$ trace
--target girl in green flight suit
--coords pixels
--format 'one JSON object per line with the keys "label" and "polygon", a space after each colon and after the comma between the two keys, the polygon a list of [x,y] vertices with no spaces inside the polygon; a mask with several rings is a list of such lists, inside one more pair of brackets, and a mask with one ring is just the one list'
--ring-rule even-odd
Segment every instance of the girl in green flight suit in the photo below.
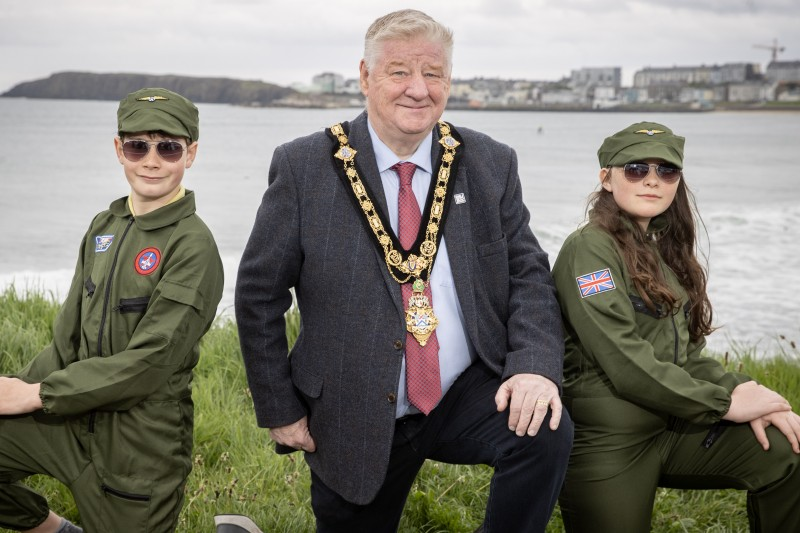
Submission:
{"label": "girl in green flight suit", "polygon": [[587,224],[570,235],[562,247],[553,270],[565,325],[564,401],[575,423],[575,439],[560,504],[567,532],[648,532],[657,486],[688,489],[733,488],[748,490],[748,514],[752,531],[800,532],[800,418],[783,397],[741,374],[727,372],[717,360],[701,356],[705,335],[713,331],[711,306],[706,293],[706,275],[695,255],[695,209],[682,172],[684,139],[657,123],[636,123],[607,138],[598,151],[601,187],[591,198]]}

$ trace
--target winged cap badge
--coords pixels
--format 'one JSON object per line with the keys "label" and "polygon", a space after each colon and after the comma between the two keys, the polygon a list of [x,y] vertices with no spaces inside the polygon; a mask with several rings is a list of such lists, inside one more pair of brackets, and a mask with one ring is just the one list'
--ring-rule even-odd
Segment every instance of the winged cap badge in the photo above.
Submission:
{"label": "winged cap badge", "polygon": [[649,129],[643,129],[641,130],[636,131],[633,133],[640,134],[647,134],[648,136],[652,136],[656,134],[666,133],[662,130],[653,129],[647,130]]}
{"label": "winged cap badge", "polygon": [[135,99],[138,101],[146,101],[153,102],[159,100],[168,100],[168,98],[163,96],[144,96],[146,97],[142,97]]}

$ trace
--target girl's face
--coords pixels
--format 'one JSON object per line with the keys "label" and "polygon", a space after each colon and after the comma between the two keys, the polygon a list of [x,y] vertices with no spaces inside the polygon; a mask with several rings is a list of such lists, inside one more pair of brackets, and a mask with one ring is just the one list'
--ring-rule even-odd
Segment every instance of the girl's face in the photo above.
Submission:
{"label": "girl's face", "polygon": [[[667,183],[657,175],[655,167],[650,167],[648,174],[644,179],[631,181],[626,178],[623,167],[601,168],[599,176],[602,187],[613,194],[614,199],[618,206],[635,220],[645,232],[651,219],[667,210],[674,199],[680,178],[672,183]],[[662,159],[645,159],[643,163],[654,164],[666,164]]]}

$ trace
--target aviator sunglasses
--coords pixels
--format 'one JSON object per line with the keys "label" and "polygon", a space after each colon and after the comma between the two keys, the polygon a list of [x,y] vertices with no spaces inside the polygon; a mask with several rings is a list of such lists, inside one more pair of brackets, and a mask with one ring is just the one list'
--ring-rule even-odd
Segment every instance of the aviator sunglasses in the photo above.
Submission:
{"label": "aviator sunglasses", "polygon": [[125,157],[132,162],[137,162],[144,158],[150,151],[151,146],[155,146],[157,154],[164,160],[171,163],[179,161],[183,155],[184,148],[182,144],[173,140],[150,141],[140,140],[127,140],[122,145],[122,150]]}
{"label": "aviator sunglasses", "polygon": [[678,181],[682,176],[682,170],[672,165],[658,164],[652,164],[637,162],[626,164],[622,167],[624,171],[624,176],[628,181],[633,183],[638,182],[646,178],[652,168],[654,168],[658,177],[664,182],[668,184],[672,184]]}

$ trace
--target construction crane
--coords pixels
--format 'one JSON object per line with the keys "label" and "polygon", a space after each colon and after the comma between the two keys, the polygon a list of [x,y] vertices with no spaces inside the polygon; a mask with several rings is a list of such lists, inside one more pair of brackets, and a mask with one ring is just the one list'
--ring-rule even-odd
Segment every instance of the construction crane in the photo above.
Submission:
{"label": "construction crane", "polygon": [[761,45],[757,44],[752,46],[755,48],[759,48],[771,50],[772,54],[771,62],[776,62],[778,53],[785,52],[785,46],[778,46],[778,39],[773,39],[773,45]]}

